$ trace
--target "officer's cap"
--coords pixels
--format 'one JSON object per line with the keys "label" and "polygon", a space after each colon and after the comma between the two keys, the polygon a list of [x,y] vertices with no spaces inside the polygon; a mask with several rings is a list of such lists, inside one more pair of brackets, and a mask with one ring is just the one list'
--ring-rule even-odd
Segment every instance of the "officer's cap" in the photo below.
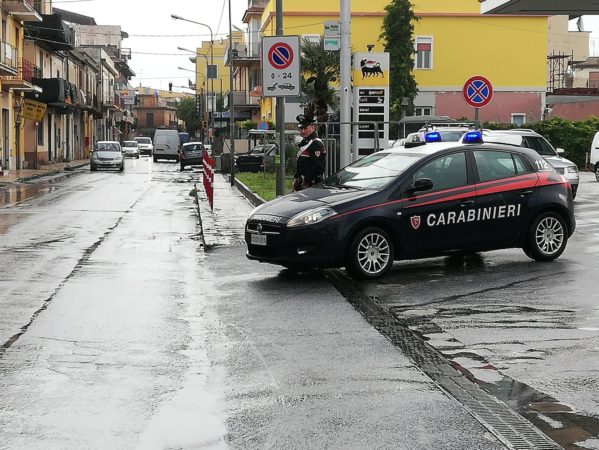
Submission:
{"label": "officer's cap", "polygon": [[300,128],[313,124],[317,123],[314,119],[313,115],[307,115],[301,114],[296,117],[296,119],[298,123],[298,127]]}

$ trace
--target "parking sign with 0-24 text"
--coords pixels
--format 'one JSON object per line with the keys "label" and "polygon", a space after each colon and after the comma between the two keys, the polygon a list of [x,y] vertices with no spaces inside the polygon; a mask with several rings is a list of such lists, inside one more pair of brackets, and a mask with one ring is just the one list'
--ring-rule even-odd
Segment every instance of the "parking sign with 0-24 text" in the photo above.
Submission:
{"label": "parking sign with 0-24 text", "polygon": [[263,80],[262,84],[263,88],[263,96],[268,97],[300,96],[300,51],[299,36],[272,36],[270,37],[264,37],[262,41],[262,56],[261,54]]}

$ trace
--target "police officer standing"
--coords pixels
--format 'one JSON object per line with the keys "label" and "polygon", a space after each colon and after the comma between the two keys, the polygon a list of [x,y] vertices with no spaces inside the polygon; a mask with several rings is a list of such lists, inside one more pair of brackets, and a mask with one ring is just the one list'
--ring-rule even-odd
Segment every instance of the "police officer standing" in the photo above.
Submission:
{"label": "police officer standing", "polygon": [[305,189],[322,180],[326,163],[326,151],[323,143],[318,137],[315,130],[315,122],[312,116],[308,116],[301,114],[296,117],[301,137],[303,138],[299,145],[299,149],[296,168],[294,176],[293,190],[298,191]]}

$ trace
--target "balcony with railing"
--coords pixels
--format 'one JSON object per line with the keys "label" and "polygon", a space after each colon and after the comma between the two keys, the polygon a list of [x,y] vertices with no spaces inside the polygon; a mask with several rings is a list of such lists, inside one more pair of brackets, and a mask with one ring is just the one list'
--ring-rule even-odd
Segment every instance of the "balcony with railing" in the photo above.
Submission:
{"label": "balcony with railing", "polygon": [[0,41],[0,75],[16,75],[18,68],[18,49],[7,42]]}
{"label": "balcony with railing", "polygon": [[17,69],[16,74],[6,75],[2,76],[2,89],[6,91],[17,88],[31,88],[34,71],[35,66],[29,61],[23,58],[18,60]]}
{"label": "balcony with railing", "polygon": [[[27,92],[26,97],[45,103],[49,106],[54,108],[59,112],[67,112],[80,107],[84,99],[80,94],[78,89],[73,83],[61,78],[41,78],[33,77],[32,80],[33,85],[40,87],[43,92],[34,94]],[[32,70],[32,74],[35,73],[35,66]]]}
{"label": "balcony with railing", "polygon": [[131,48],[121,48],[119,51],[119,53],[121,60],[126,61],[130,60],[132,56],[132,52]]}
{"label": "balcony with railing", "polygon": [[75,32],[70,26],[66,25],[59,13],[43,15],[41,23],[37,23],[29,22],[25,23],[26,35],[26,39],[33,40],[40,40],[45,46],[49,47],[53,50],[73,50],[75,45]]}
{"label": "balcony with railing", "polygon": [[229,47],[227,46],[226,52],[225,65],[230,65],[231,61],[231,54],[232,52],[233,65],[239,67],[260,66],[260,48],[259,44],[251,45],[240,43],[233,43],[233,51],[229,52]]}
{"label": "balcony with railing", "polygon": [[[257,91],[241,90],[237,90],[233,92],[234,105],[236,110],[251,110],[255,109],[259,107],[260,95]],[[224,97],[224,109],[230,109],[229,92]]]}
{"label": "balcony with railing", "polygon": [[33,0],[2,0],[2,8],[13,16],[17,20],[27,22],[41,22],[42,18],[38,11],[37,11]]}

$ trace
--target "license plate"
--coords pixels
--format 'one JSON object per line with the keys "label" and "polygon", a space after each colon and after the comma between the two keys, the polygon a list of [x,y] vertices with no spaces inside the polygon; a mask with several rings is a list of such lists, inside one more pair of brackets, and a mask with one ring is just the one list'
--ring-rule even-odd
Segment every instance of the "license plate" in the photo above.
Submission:
{"label": "license plate", "polygon": [[256,234],[251,234],[250,241],[252,245],[266,246],[267,244],[267,237],[266,235]]}

